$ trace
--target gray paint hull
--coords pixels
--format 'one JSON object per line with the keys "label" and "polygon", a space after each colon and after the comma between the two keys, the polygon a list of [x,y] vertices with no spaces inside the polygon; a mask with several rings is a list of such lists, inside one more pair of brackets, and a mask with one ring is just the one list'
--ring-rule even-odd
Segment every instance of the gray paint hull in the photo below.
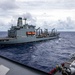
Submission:
{"label": "gray paint hull", "polygon": [[24,37],[20,38],[17,38],[9,39],[9,41],[0,41],[0,44],[13,44],[22,43],[33,42],[38,41],[49,40],[58,38],[58,36],[53,36],[55,37],[50,37],[40,38],[32,37],[28,37],[24,38],[26,37],[22,38]]}

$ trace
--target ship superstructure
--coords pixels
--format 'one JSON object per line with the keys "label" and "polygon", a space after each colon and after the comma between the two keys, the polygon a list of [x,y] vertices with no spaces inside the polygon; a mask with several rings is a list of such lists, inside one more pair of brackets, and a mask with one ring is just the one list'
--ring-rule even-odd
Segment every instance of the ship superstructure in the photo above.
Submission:
{"label": "ship superstructure", "polygon": [[[57,38],[59,35],[59,33],[55,32],[55,28],[54,30],[53,28],[51,32],[48,32],[48,29],[45,29],[44,32],[41,28],[40,30],[40,27],[36,29],[35,30],[35,26],[34,25],[30,25],[26,23],[27,18],[22,19],[22,17],[19,17],[17,22],[17,26],[11,26],[10,30],[8,30],[8,37],[4,38],[0,38],[0,44],[10,44],[23,43],[28,42],[39,41],[44,40]],[[23,23],[23,19],[24,21],[24,26]]]}
{"label": "ship superstructure", "polygon": [[13,26],[9,29],[11,30],[8,30],[8,37],[16,38],[27,37],[34,36],[35,34],[35,26],[26,24],[26,18],[25,20],[25,24],[23,26],[22,22],[22,18],[20,16],[18,19],[17,26]]}

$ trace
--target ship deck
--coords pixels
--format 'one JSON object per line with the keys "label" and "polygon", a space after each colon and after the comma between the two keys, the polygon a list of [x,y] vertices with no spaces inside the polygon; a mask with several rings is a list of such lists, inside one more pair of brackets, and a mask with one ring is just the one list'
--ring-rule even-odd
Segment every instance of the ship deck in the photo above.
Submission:
{"label": "ship deck", "polygon": [[8,40],[13,39],[15,38],[4,37],[0,37],[0,41],[4,40]]}
{"label": "ship deck", "polygon": [[[32,68],[25,66],[21,65],[10,60],[2,56],[0,56],[0,65],[4,65],[6,67],[10,69],[6,75],[50,75],[46,73]],[[65,65],[65,67],[69,67],[70,63],[67,62],[73,62],[75,59],[75,58],[71,58],[73,59],[68,60]],[[53,75],[62,75],[62,73],[58,71],[59,72],[57,72]],[[75,73],[73,74],[71,75],[75,75]],[[67,63],[68,63],[68,64],[67,65]]]}
{"label": "ship deck", "polygon": [[[0,65],[2,65],[8,68],[9,70],[6,75],[48,75],[46,73],[33,69],[26,66],[21,65],[17,63],[11,61],[7,59],[0,56]],[[5,72],[4,68],[3,71],[4,72]]]}

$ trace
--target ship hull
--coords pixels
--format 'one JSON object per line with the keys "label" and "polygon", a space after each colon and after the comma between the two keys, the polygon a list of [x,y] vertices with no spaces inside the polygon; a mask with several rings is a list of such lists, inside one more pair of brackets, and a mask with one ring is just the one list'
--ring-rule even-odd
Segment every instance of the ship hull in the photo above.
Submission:
{"label": "ship hull", "polygon": [[39,38],[33,37],[21,38],[16,38],[10,39],[6,41],[4,40],[5,41],[0,41],[0,45],[4,45],[15,44],[27,43],[31,42],[35,42],[42,41],[55,39],[59,38],[59,36],[55,36],[53,37],[45,37],[41,38],[37,37]]}

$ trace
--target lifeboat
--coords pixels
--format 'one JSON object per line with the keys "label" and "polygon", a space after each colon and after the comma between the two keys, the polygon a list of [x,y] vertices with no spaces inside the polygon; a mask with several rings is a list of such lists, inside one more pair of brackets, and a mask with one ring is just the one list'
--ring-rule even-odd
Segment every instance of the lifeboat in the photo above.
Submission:
{"label": "lifeboat", "polygon": [[35,35],[35,32],[26,32],[27,35]]}

